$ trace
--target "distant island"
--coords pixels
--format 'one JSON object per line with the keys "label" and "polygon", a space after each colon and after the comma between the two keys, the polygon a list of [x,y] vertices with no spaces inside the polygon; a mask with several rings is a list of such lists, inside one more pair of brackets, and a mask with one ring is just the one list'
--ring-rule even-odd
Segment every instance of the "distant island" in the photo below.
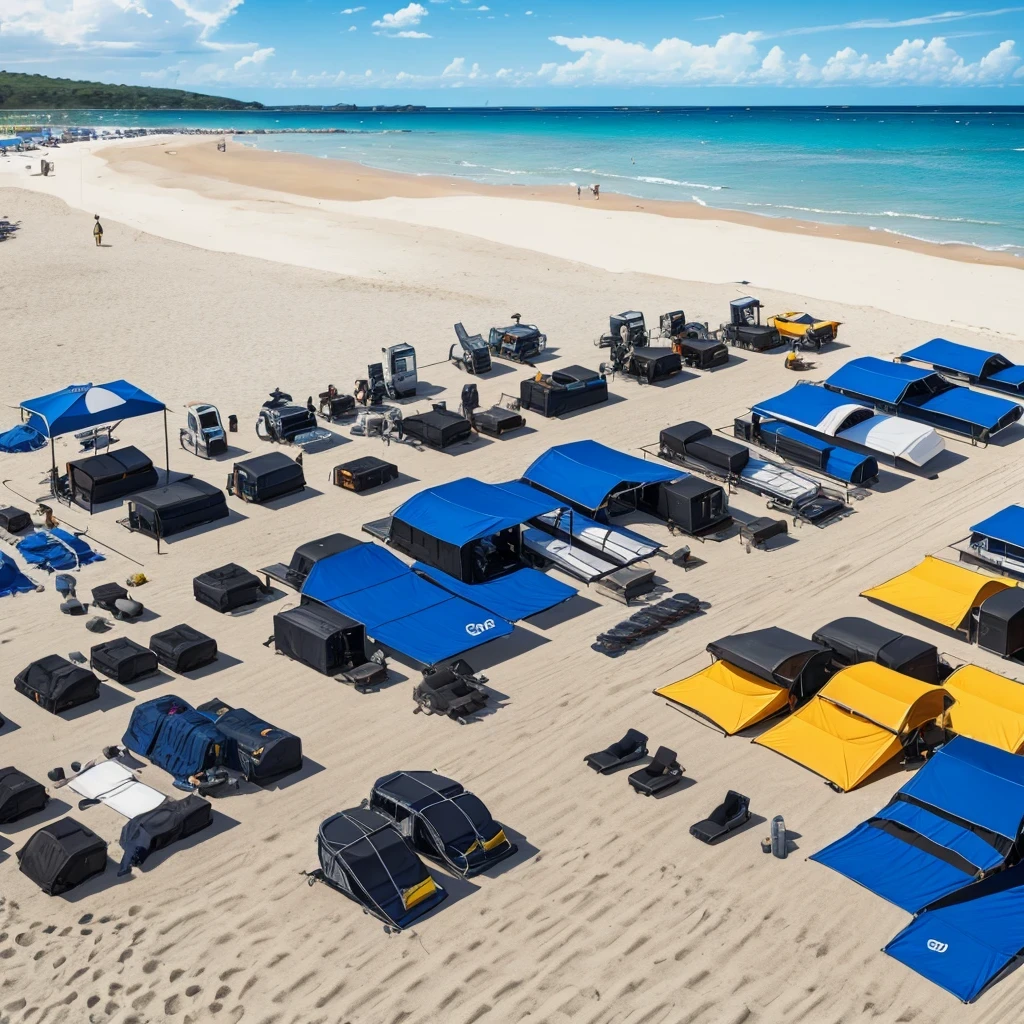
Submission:
{"label": "distant island", "polygon": [[165,110],[258,111],[270,110],[300,112],[399,112],[420,111],[427,108],[406,105],[362,107],[343,103],[327,106],[298,105],[268,107],[256,101],[245,101],[175,89],[124,85],[115,85],[50,77],[42,75],[0,71],[0,110],[54,110],[115,109],[156,111]]}

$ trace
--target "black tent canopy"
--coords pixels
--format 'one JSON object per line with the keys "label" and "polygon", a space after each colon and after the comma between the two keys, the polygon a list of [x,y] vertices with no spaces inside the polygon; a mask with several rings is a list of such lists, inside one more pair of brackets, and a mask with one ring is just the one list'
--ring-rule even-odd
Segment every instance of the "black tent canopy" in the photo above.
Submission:
{"label": "black tent canopy", "polygon": [[205,481],[190,477],[167,485],[132,494],[126,498],[128,509],[127,524],[130,530],[142,532],[158,541],[198,526],[229,516],[224,492]]}
{"label": "black tent canopy", "polygon": [[976,639],[979,647],[1005,658],[1013,657],[1024,649],[1024,587],[1011,587],[995,593],[983,602],[978,612]]}
{"label": "black tent canopy", "polygon": [[722,487],[693,475],[688,475],[679,480],[661,483],[657,488],[656,514],[671,526],[693,536],[721,527],[731,521],[726,495]]}
{"label": "black tent canopy", "polygon": [[304,489],[305,481],[302,466],[283,452],[274,451],[235,463],[228,479],[228,487],[232,494],[248,502],[263,503]]}
{"label": "black tent canopy", "polygon": [[797,696],[803,698],[812,695],[823,686],[829,675],[832,653],[828,648],[779,627],[770,627],[741,634],[734,634],[708,644],[707,649],[712,656],[759,677],[786,687]]}
{"label": "black tent canopy", "polygon": [[323,879],[384,923],[403,929],[445,899],[448,893],[436,884],[419,857],[413,852],[388,818],[372,810],[354,807],[323,820],[318,833],[318,853]]}
{"label": "black tent canopy", "polygon": [[334,675],[363,664],[367,661],[365,654],[365,628],[362,624],[324,605],[317,603],[306,603],[275,614],[273,621],[275,650],[326,675]]}
{"label": "black tent canopy", "polygon": [[834,663],[839,667],[873,661],[885,667],[931,684],[939,684],[939,655],[936,647],[914,637],[902,634],[860,617],[843,617],[828,623],[815,632],[812,640],[831,649]]}
{"label": "black tent canopy", "polygon": [[109,451],[67,463],[68,487],[73,500],[91,513],[95,505],[118,500],[139,490],[157,486],[159,475],[150,458],[133,445],[114,451]]}
{"label": "black tent canopy", "polygon": [[436,405],[432,410],[404,418],[402,422],[402,429],[407,436],[414,438],[431,447],[442,450],[469,438],[472,428],[470,421],[458,413]]}

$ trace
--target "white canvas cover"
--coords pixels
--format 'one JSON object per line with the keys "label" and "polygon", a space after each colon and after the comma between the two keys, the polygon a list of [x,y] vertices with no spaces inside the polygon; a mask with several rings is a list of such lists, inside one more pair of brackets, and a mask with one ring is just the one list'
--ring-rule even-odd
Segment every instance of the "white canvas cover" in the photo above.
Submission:
{"label": "white canvas cover", "polygon": [[923,466],[945,449],[944,440],[934,429],[923,424],[892,416],[876,415],[848,429],[841,431],[837,437],[906,461],[917,466]]}
{"label": "white canvas cover", "polygon": [[571,545],[568,541],[552,536],[536,529],[531,529],[523,532],[522,538],[524,546],[529,550],[542,556],[567,573],[588,582],[618,570],[619,565],[605,560],[584,550],[580,547]]}
{"label": "white canvas cover", "polygon": [[751,458],[741,472],[741,477],[751,485],[762,492],[785,499],[797,505],[814,498],[818,493],[818,487],[815,482],[792,471],[762,460]]}
{"label": "white canvas cover", "polygon": [[[644,541],[639,535],[609,527],[579,515],[573,515],[571,519],[572,527],[572,537],[607,556],[609,560],[624,566],[651,556],[658,550],[658,545]],[[555,511],[537,517],[540,521],[563,532],[568,532],[570,515]]]}
{"label": "white canvas cover", "polygon": [[128,818],[150,811],[161,805],[167,799],[165,795],[139,781],[131,770],[116,760],[108,760],[86,770],[69,781],[67,786],[80,796],[89,799],[98,799],[104,804]]}

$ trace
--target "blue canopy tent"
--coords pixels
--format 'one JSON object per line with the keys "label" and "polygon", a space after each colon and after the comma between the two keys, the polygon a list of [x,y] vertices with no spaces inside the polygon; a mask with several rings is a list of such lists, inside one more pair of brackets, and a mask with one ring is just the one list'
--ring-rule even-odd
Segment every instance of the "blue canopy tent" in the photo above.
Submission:
{"label": "blue canopy tent", "polygon": [[387,542],[417,560],[415,569],[444,588],[512,621],[532,615],[571,598],[577,591],[527,566],[522,561],[521,525],[562,507],[558,501],[534,489],[518,483],[494,485],[466,477],[418,493],[398,508],[392,515]]}
{"label": "blue canopy tent", "polygon": [[303,598],[320,602],[363,624],[368,635],[373,639],[428,666],[511,633],[514,628],[510,622],[445,590],[417,574],[392,553],[371,543],[363,543],[320,559],[312,567],[302,587]]}
{"label": "blue canopy tent", "polygon": [[1016,861],[1024,845],[1024,758],[960,735],[938,750],[880,812],[831,845],[812,855],[811,859],[828,866],[911,913]]}
{"label": "blue canopy tent", "polygon": [[169,478],[169,446],[166,405],[125,380],[117,380],[101,385],[88,384],[71,385],[57,392],[24,401],[20,405],[23,419],[27,418],[28,425],[50,440],[51,444],[53,485],[57,485],[54,440],[57,436],[152,413],[163,412],[165,440],[165,468]]}
{"label": "blue canopy tent", "polygon": [[972,1002],[1014,964],[1024,952],[1024,864],[973,884],[937,902],[922,912],[884,947],[884,952],[967,1003]]}
{"label": "blue canopy tent", "polygon": [[990,436],[1019,419],[1024,411],[1019,404],[994,396],[979,394],[949,381],[936,372],[898,362],[890,362],[870,355],[852,360],[836,371],[823,383],[826,388],[843,395],[868,402],[887,412],[928,423],[985,442]]}
{"label": "blue canopy tent", "polygon": [[536,459],[524,473],[523,480],[535,488],[562,500],[583,514],[601,520],[607,516],[607,507],[611,500],[653,485],[681,479],[689,475],[662,463],[638,458],[589,440],[582,440],[553,447]]}
{"label": "blue canopy tent", "polygon": [[875,457],[860,454],[818,437],[792,424],[778,421],[760,424],[759,439],[764,447],[790,461],[807,466],[833,478],[852,485],[866,484],[878,477],[878,465]]}
{"label": "blue canopy tent", "polygon": [[972,557],[981,563],[1016,573],[1024,571],[1024,506],[1013,504],[970,527],[971,533],[969,541]]}
{"label": "blue canopy tent", "polygon": [[904,353],[899,357],[902,362],[918,362],[926,364],[937,370],[981,387],[1014,395],[1024,395],[1024,366],[1016,365],[999,353],[936,338]]}

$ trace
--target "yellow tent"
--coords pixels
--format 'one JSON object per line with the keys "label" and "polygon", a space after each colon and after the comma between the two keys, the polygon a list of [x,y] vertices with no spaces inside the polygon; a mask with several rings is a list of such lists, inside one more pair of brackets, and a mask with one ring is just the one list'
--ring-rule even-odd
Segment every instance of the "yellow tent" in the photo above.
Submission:
{"label": "yellow tent", "polygon": [[901,750],[904,737],[913,730],[942,715],[948,696],[942,687],[927,684],[872,662],[851,665],[840,671],[804,706],[754,741],[807,767],[845,791],[855,788]]}
{"label": "yellow tent", "polygon": [[954,732],[1013,753],[1024,753],[1024,685],[974,665],[965,665],[949,676],[944,685],[956,702],[947,712],[947,727]]}
{"label": "yellow tent", "polygon": [[682,680],[653,691],[672,702],[694,711],[720,727],[726,734],[731,735],[768,717],[788,705],[789,693],[787,688],[763,680],[722,660],[718,660],[708,667]]}
{"label": "yellow tent", "polygon": [[927,555],[922,562],[910,570],[873,588],[862,592],[862,596],[887,604],[898,609],[934,622],[953,630],[962,629],[970,612],[995,593],[1007,588],[1017,586],[1015,582],[1004,577],[991,577]]}

